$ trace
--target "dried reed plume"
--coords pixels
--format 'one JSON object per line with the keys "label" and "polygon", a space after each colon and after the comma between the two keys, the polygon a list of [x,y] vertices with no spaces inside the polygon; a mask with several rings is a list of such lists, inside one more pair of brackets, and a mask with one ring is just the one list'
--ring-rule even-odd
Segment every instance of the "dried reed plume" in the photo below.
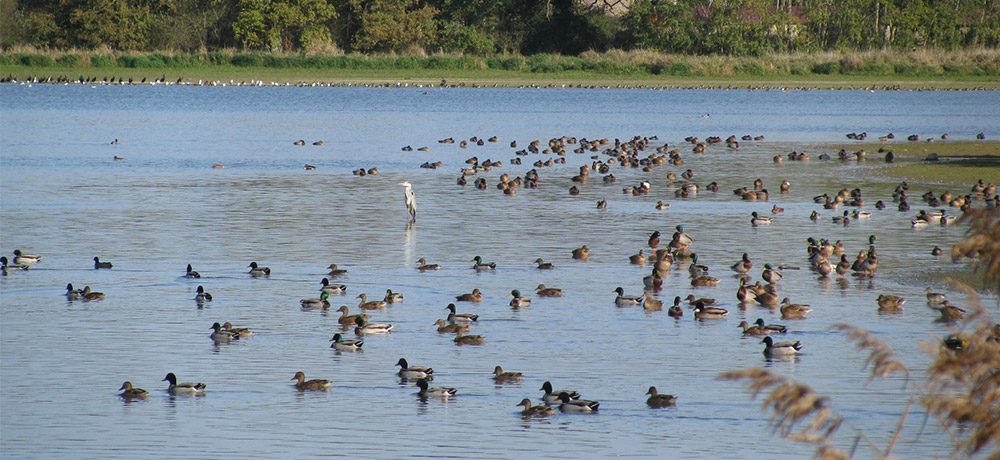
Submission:
{"label": "dried reed plume", "polygon": [[859,349],[868,351],[869,355],[864,365],[872,365],[872,371],[869,377],[869,382],[876,377],[883,378],[890,373],[895,372],[904,372],[909,379],[909,370],[900,361],[896,360],[894,355],[890,346],[867,331],[857,327],[845,324],[834,324],[831,329],[847,332],[849,341],[856,341]]}

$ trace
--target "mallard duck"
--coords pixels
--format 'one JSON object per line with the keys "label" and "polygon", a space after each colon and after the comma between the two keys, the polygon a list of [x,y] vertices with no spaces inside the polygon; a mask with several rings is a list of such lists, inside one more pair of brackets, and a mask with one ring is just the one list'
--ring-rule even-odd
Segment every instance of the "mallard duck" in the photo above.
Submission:
{"label": "mallard duck", "polygon": [[613,292],[617,293],[617,297],[615,298],[615,302],[616,306],[620,307],[624,307],[640,305],[643,303],[643,296],[634,296],[630,295],[628,296],[624,295],[624,291],[622,287],[617,287]]}
{"label": "mallard duck", "polygon": [[870,219],[872,215],[872,213],[868,211],[864,211],[854,210],[852,213],[852,218],[856,220],[861,219]]}
{"label": "mallard duck", "polygon": [[216,342],[227,342],[240,339],[240,335],[230,331],[222,330],[220,323],[216,322],[210,327],[213,331],[209,336]]}
{"label": "mallard duck", "polygon": [[681,249],[686,248],[691,245],[694,241],[692,237],[684,231],[683,225],[677,225],[675,228],[675,232],[673,233],[671,242],[670,247],[674,249]]}
{"label": "mallard duck", "polygon": [[455,323],[448,324],[442,319],[438,319],[433,325],[438,327],[437,329],[439,333],[456,333],[460,330],[467,332],[470,330],[469,326]]}
{"label": "mallard duck", "polygon": [[757,292],[754,299],[762,306],[768,308],[775,308],[779,307],[780,297],[777,293],[773,285],[769,285],[761,292]]}
{"label": "mallard duck", "polygon": [[768,333],[787,333],[788,329],[786,326],[778,324],[765,324],[763,318],[758,318],[754,323],[754,325],[768,331]]}
{"label": "mallard duck", "polygon": [[682,317],[684,313],[682,308],[680,305],[681,300],[679,296],[675,296],[674,302],[672,306],[668,310],[668,315],[674,318],[678,318]]}
{"label": "mallard duck", "polygon": [[453,396],[457,393],[457,389],[445,387],[430,387],[426,378],[421,378],[413,385],[420,388],[418,395],[421,398],[432,397],[445,398]]}
{"label": "mallard duck", "polygon": [[656,259],[655,257],[654,270],[658,271],[661,275],[667,273],[674,261],[674,256],[666,249],[660,249],[655,252]]}
{"label": "mallard duck", "polygon": [[198,272],[194,271],[193,272],[192,265],[188,264],[186,268],[186,272],[184,276],[186,278],[200,278],[201,276]]}
{"label": "mallard duck", "polygon": [[238,335],[240,337],[249,337],[253,335],[253,333],[250,329],[246,328],[234,328],[230,322],[225,322],[222,326],[222,330],[231,332]]}
{"label": "mallard duck", "polygon": [[585,260],[589,259],[590,253],[588,247],[584,245],[579,248],[573,249],[572,254],[572,259]]}
{"label": "mallard duck", "polygon": [[691,280],[691,286],[718,286],[720,283],[720,279],[708,276],[700,276]]}
{"label": "mallard duck", "polygon": [[741,323],[737,326],[743,329],[743,335],[748,336],[753,336],[768,335],[772,332],[756,325],[751,326],[746,320],[739,322]]}
{"label": "mallard duck", "polygon": [[337,294],[343,294],[346,292],[347,286],[342,284],[331,284],[328,278],[324,277],[321,281],[321,293],[327,293],[328,295]]}
{"label": "mallard duck", "polygon": [[355,330],[355,334],[361,336],[365,335],[384,334],[390,333],[393,327],[391,324],[377,323],[368,323],[366,318],[358,317],[355,321],[356,326]]}
{"label": "mallard duck", "polygon": [[366,294],[362,293],[355,298],[361,299],[358,306],[360,310],[365,310],[384,309],[388,305],[387,302],[381,300],[367,301]]}
{"label": "mallard duck", "polygon": [[83,289],[74,289],[72,284],[68,283],[66,287],[66,291],[65,295],[67,299],[71,301],[76,300],[81,300],[83,297]]}
{"label": "mallard duck", "polygon": [[630,256],[629,258],[630,264],[640,265],[644,265],[647,259],[643,252],[643,249],[640,249],[639,253]]}
{"label": "mallard duck", "polygon": [[314,310],[319,309],[326,310],[330,308],[330,304],[327,299],[329,295],[323,291],[319,299],[304,299],[300,300],[300,305],[303,310]]}
{"label": "mallard duck", "polygon": [[90,286],[84,286],[82,294],[82,301],[105,300],[105,293],[91,291]]}
{"label": "mallard duck", "polygon": [[540,297],[562,297],[563,294],[561,289],[555,288],[548,288],[543,284],[539,284],[536,290],[536,294]]}
{"label": "mallard duck", "polygon": [[483,297],[479,289],[476,288],[470,293],[463,294],[456,296],[457,301],[478,302],[482,301]]}
{"label": "mallard duck", "polygon": [[729,313],[726,309],[719,307],[708,307],[699,302],[695,304],[694,311],[694,315],[696,319],[722,319]]}
{"label": "mallard duck", "polygon": [[416,261],[417,267],[421,272],[431,270],[440,270],[440,265],[436,264],[427,264],[425,258],[421,258]]}
{"label": "mallard duck", "polygon": [[769,225],[773,222],[773,218],[769,217],[763,217],[758,215],[756,211],[752,212],[750,222],[754,227],[762,225]]}
{"label": "mallard duck", "polygon": [[383,300],[385,303],[390,304],[401,303],[404,299],[403,293],[392,293],[391,289],[387,289],[386,293]]}
{"label": "mallard duck", "polygon": [[13,252],[13,256],[12,260],[13,264],[34,264],[40,262],[42,258],[41,256],[35,255],[24,254],[18,249]]}
{"label": "mallard duck", "polygon": [[655,209],[660,210],[665,210],[670,208],[670,204],[668,203],[664,203],[661,201],[657,201],[656,206],[655,204]]}
{"label": "mallard duck", "polygon": [[581,396],[578,392],[570,390],[553,391],[553,386],[549,381],[545,381],[540,389],[540,390],[545,392],[542,397],[542,400],[547,404],[555,404],[560,402],[559,395],[564,393],[568,395],[570,399],[577,399]]}
{"label": "mallard duck", "polygon": [[944,253],[943,249],[939,246],[934,246],[936,247],[932,248],[931,255],[936,256],[940,256],[944,254]]}
{"label": "mallard duck", "polygon": [[781,280],[783,276],[778,270],[774,269],[770,263],[764,264],[764,269],[762,272],[762,279],[769,283],[776,283]]}
{"label": "mallard duck", "polygon": [[737,298],[740,302],[744,304],[748,304],[756,301],[757,293],[745,284],[748,278],[740,278],[740,285],[737,291]]}
{"label": "mallard duck", "polygon": [[751,269],[753,265],[747,253],[743,253],[741,260],[735,264],[731,266],[731,269],[737,273],[747,273]]}
{"label": "mallard duck", "polygon": [[6,256],[0,256],[0,264],[2,264],[2,269],[5,275],[7,271],[20,270],[28,270],[30,265],[20,264],[10,264]]}
{"label": "mallard duck", "polygon": [[396,365],[401,367],[397,374],[404,379],[422,379],[433,378],[432,375],[434,371],[432,368],[424,367],[410,367],[405,358],[400,358]]}
{"label": "mallard duck", "polygon": [[343,339],[342,334],[336,333],[330,340],[332,343],[331,348],[340,351],[355,351],[360,350],[364,343],[363,341],[355,340],[347,340]]}
{"label": "mallard duck", "polygon": [[338,322],[345,327],[356,324],[357,319],[360,318],[366,320],[370,319],[370,316],[366,314],[349,315],[349,309],[346,305],[341,307],[336,311],[341,312],[341,316],[338,318]]}
{"label": "mallard duck", "polygon": [[457,329],[456,333],[456,337],[454,339],[454,343],[461,345],[482,345],[484,342],[484,338],[480,335],[464,335],[464,331],[461,329]]}
{"label": "mallard duck", "polygon": [[707,276],[709,269],[706,265],[698,264],[698,256],[696,253],[691,255],[691,262],[689,266],[689,273],[692,278],[695,278],[703,276]]}
{"label": "mallard duck", "polygon": [[650,386],[646,394],[650,396],[647,400],[647,405],[653,408],[658,408],[672,406],[676,405],[677,397],[673,395],[665,394],[658,394],[657,390],[654,386]]}
{"label": "mallard duck", "polygon": [[478,271],[489,270],[493,270],[497,267],[495,262],[487,263],[483,263],[481,257],[477,255],[477,256],[471,260],[475,262],[472,268]]}
{"label": "mallard duck", "polygon": [[138,398],[143,399],[148,397],[148,393],[146,390],[139,388],[133,388],[131,381],[125,381],[119,390],[124,390],[119,395],[127,399]]}
{"label": "mallard duck", "polygon": [[478,320],[479,315],[469,314],[456,314],[456,307],[454,304],[450,304],[445,308],[451,311],[447,318],[449,322],[473,322]]}
{"label": "mallard duck", "polygon": [[501,366],[497,365],[495,368],[493,374],[493,378],[496,383],[513,382],[519,382],[523,380],[523,374],[519,372],[504,372]]}
{"label": "mallard duck", "polygon": [[529,398],[525,398],[516,406],[523,406],[526,408],[521,411],[522,416],[528,417],[535,416],[541,417],[553,415],[557,412],[556,408],[544,405],[532,406]]}
{"label": "mallard duck", "polygon": [[173,373],[168,373],[162,381],[168,381],[169,385],[167,390],[169,394],[177,396],[195,396],[204,394],[206,386],[204,383],[193,383],[187,382],[178,384],[176,377]]}
{"label": "mallard duck", "polygon": [[877,302],[879,307],[879,311],[900,311],[902,306],[906,301],[906,299],[898,296],[880,294],[877,299]]}
{"label": "mallard duck", "polygon": [[588,413],[597,412],[600,402],[580,399],[572,399],[569,393],[563,392],[557,396],[560,402],[559,409],[561,412],[568,413]]}
{"label": "mallard duck", "polygon": [[697,302],[701,302],[703,305],[708,306],[716,305],[717,303],[716,299],[712,298],[695,298],[694,294],[690,294],[682,300],[689,302],[689,305],[694,306]]}
{"label": "mallard duck", "polygon": [[850,261],[847,259],[846,254],[842,254],[839,262],[835,267],[836,273],[840,276],[844,276],[850,269],[852,265]]}
{"label": "mallard duck", "polygon": [[655,249],[659,246],[660,242],[660,237],[661,235],[659,231],[653,231],[648,240],[648,244],[650,248]]}
{"label": "mallard duck", "polygon": [[334,277],[343,276],[348,274],[348,271],[345,269],[339,269],[337,264],[331,264],[327,267],[329,270],[329,276]]}
{"label": "mallard duck", "polygon": [[196,291],[196,295],[194,299],[197,303],[209,302],[213,300],[212,294],[205,292],[205,291],[203,286],[199,285]]}
{"label": "mallard duck", "polygon": [[836,224],[844,224],[849,223],[851,219],[849,213],[851,211],[845,210],[841,216],[832,216],[832,222]]}
{"label": "mallard duck", "polygon": [[100,262],[99,257],[95,256],[93,260],[94,260],[94,268],[97,269],[111,269],[114,265],[110,262]]}
{"label": "mallard duck", "polygon": [[926,296],[928,304],[936,305],[944,303],[946,300],[946,295],[942,293],[933,292],[929,286],[926,289]]}
{"label": "mallard duck", "polygon": [[259,267],[256,262],[252,262],[248,266],[250,269],[249,274],[254,277],[265,277],[270,275],[271,271],[269,267]]}
{"label": "mallard duck", "polygon": [[663,302],[659,300],[655,299],[651,296],[645,295],[642,305],[645,311],[661,311],[662,309]]}
{"label": "mallard duck", "polygon": [[298,371],[291,380],[297,380],[295,387],[300,391],[327,391],[332,385],[331,381],[324,379],[315,379],[307,381],[305,375],[302,371]]}
{"label": "mallard duck", "polygon": [[533,262],[537,264],[537,268],[540,269],[554,269],[554,265],[552,263],[548,263],[544,262],[542,258],[538,258]]}
{"label": "mallard duck", "polygon": [[866,258],[861,262],[857,275],[861,276],[865,276],[870,277],[874,276],[876,270],[878,265],[878,257],[876,253],[869,251]]}
{"label": "mallard duck", "polygon": [[941,316],[941,321],[952,322],[963,318],[965,310],[951,305],[949,301],[945,300],[938,306],[929,305],[930,308],[939,312]]}
{"label": "mallard duck", "polygon": [[530,306],[531,302],[531,299],[526,297],[522,297],[518,289],[510,291],[512,292],[508,295],[513,297],[509,304],[512,308],[513,307],[517,308]]}
{"label": "mallard duck", "polygon": [[802,345],[799,341],[791,342],[781,342],[775,343],[771,337],[767,336],[761,341],[766,345],[763,351],[765,356],[771,356],[792,355],[798,353],[802,346]]}
{"label": "mallard duck", "polygon": [[819,220],[821,216],[820,216],[818,212],[814,210],[810,215],[810,220],[814,221],[814,222]]}
{"label": "mallard duck", "polygon": [[644,288],[657,290],[661,289],[663,283],[663,279],[659,271],[654,267],[650,275],[646,275],[643,279]]}
{"label": "mallard duck", "polygon": [[780,311],[783,319],[801,319],[808,313],[813,311],[809,305],[805,304],[792,304],[788,298],[784,298],[780,306]]}

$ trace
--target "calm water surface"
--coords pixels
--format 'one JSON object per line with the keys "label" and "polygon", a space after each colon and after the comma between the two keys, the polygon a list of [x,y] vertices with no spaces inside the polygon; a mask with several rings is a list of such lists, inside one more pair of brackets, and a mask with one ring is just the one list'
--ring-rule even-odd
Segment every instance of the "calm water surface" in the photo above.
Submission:
{"label": "calm water surface", "polygon": [[[286,457],[636,458],[804,458],[811,449],[768,434],[767,417],[739,383],[714,380],[720,372],[754,366],[769,368],[812,385],[848,420],[837,440],[849,450],[859,430],[880,449],[887,445],[910,392],[899,377],[868,382],[863,356],[829,327],[843,321],[869,329],[888,342],[918,377],[927,361],[915,344],[948,334],[922,302],[928,275],[935,290],[948,291],[939,275],[962,269],[929,254],[934,245],[946,247],[962,239],[963,227],[910,229],[913,212],[877,211],[872,219],[845,227],[830,224],[831,210],[812,223],[812,196],[862,185],[867,201],[889,200],[895,184],[865,177],[863,164],[815,161],[820,152],[801,143],[842,140],[847,131],[971,139],[977,133],[1000,137],[1000,95],[995,92],[734,91],[626,90],[96,87],[4,85],[0,87],[0,253],[21,249],[45,258],[30,270],[0,278],[0,454],[5,458],[169,458]],[[739,308],[735,297],[738,281],[728,267],[749,252],[757,278],[764,263],[807,266],[806,237],[842,240],[853,257],[872,233],[879,236],[880,271],[874,280],[819,280],[808,270],[786,270],[780,294],[815,308],[807,320],[783,321],[805,348],[796,360],[765,361],[759,339],[740,337],[739,320],[780,321],[777,311]],[[494,187],[500,174],[523,175],[541,155],[528,155],[523,166],[510,166],[512,139],[520,145],[565,135],[591,139],[654,136],[686,153],[684,167],[663,166],[650,173],[614,166],[617,184],[604,186],[595,172],[577,197],[566,193],[579,166],[591,163],[590,154],[568,154],[566,164],[540,169],[540,187],[507,197]],[[627,263],[656,229],[668,236],[679,223],[696,239],[693,248],[722,286],[693,289],[681,263],[654,296],[669,304],[676,294],[715,297],[731,312],[726,320],[698,321],[614,306],[614,287],[639,295],[647,269]],[[299,299],[316,297],[328,263],[348,269],[346,295],[331,299],[356,311],[358,293],[380,298],[387,288],[406,295],[404,303],[373,313],[375,321],[394,324],[391,336],[368,336],[362,353],[340,353],[328,348],[339,314],[300,310]],[[538,401],[544,380],[601,402],[600,413],[523,420],[515,406],[525,396]],[[475,288],[486,295],[480,304],[459,303],[459,310],[481,315],[472,332],[486,337],[484,346],[458,346],[431,326],[455,296]],[[895,455],[906,458],[950,457],[949,438],[917,411],[909,417]],[[453,399],[420,401],[411,382],[399,382],[393,364],[400,358],[436,369],[434,385],[459,388]],[[465,159],[474,155],[505,163],[487,174],[488,191],[454,184]],[[684,136],[765,135],[765,142],[747,142],[735,153],[720,144],[702,155],[690,154]],[[689,168],[701,186],[716,180],[722,190],[676,200],[665,173]],[[170,397],[161,380],[167,372],[209,385],[205,397]],[[565,290],[563,298],[535,298],[531,307],[515,310],[506,305],[511,288],[528,295],[540,283]],[[254,329],[254,337],[218,346],[207,335],[215,320]],[[772,193],[770,202],[743,203],[729,191],[760,178]],[[327,393],[297,393],[289,380],[299,370],[334,383]],[[874,299],[882,292],[911,298],[903,315],[878,315]],[[650,410],[643,394],[650,385],[679,396],[677,408]],[[67,282],[106,293],[104,302],[68,302],[62,295]],[[419,200],[418,222],[409,226],[398,181],[412,181]],[[149,400],[125,402],[114,391],[126,380],[150,391]],[[771,227],[750,228],[750,211],[768,214],[773,204],[786,208]],[[810,163],[775,165],[770,158],[796,148],[814,155]],[[521,384],[495,385],[490,377],[495,365],[526,375]],[[436,139],[495,136],[501,141],[463,149]],[[928,190],[966,193],[968,185],[913,184],[914,197]],[[475,273],[470,259],[478,255],[499,265],[495,273]],[[273,269],[268,279],[252,279],[245,268],[252,260]],[[649,179],[653,193],[636,198],[620,191]],[[200,284],[216,298],[200,309],[192,299]],[[584,243],[592,250],[590,261],[571,260],[570,251]],[[420,257],[445,268],[422,274],[413,268]],[[93,256],[114,262],[114,270],[92,270]],[[181,277],[188,262],[204,276],[198,281]],[[878,457],[878,452],[861,440],[858,458]],[[541,256],[557,269],[540,272],[531,261]],[[378,176],[355,177],[352,169],[378,167]],[[791,194],[776,193],[781,179],[792,181]],[[401,152],[404,145],[429,146],[430,152]],[[445,167],[430,171],[417,165],[440,160]],[[984,178],[1000,183],[1000,172],[984,170]],[[653,209],[657,199],[673,205],[666,212]],[[606,197],[608,209],[594,209]]]}

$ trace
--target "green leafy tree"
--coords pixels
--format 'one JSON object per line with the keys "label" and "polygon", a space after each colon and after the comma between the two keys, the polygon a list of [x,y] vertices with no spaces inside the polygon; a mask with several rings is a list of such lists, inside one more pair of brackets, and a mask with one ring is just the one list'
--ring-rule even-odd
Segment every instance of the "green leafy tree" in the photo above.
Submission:
{"label": "green leafy tree", "polygon": [[426,48],[433,47],[437,39],[437,27],[434,18],[439,10],[429,5],[421,5],[417,0],[347,0],[352,23],[349,29],[349,47],[354,50],[366,52],[380,52],[401,51],[414,46]]}

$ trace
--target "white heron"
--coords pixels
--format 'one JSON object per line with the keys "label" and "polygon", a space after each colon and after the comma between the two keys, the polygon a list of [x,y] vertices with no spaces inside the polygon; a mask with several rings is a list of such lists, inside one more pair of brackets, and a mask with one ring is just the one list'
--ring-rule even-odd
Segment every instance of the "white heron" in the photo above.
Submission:
{"label": "white heron", "polygon": [[406,206],[409,213],[412,221],[415,221],[416,209],[416,201],[414,192],[413,192],[411,183],[407,182],[402,182],[397,185],[401,185],[405,187],[404,193],[405,201]]}

